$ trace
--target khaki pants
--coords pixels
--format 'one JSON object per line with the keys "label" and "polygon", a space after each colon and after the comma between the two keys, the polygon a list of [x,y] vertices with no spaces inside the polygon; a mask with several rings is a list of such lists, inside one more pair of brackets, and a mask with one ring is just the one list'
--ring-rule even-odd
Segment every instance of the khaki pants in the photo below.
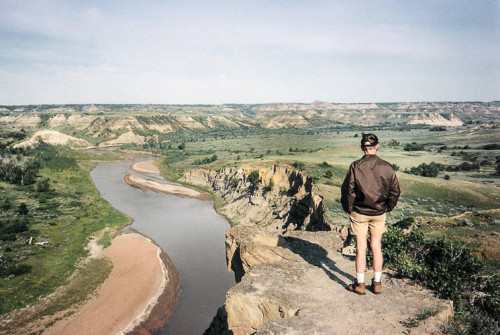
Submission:
{"label": "khaki pants", "polygon": [[349,214],[351,231],[351,235],[367,235],[369,229],[371,235],[382,235],[386,230],[385,224],[386,218],[386,214],[375,216],[369,216],[357,213],[353,211]]}

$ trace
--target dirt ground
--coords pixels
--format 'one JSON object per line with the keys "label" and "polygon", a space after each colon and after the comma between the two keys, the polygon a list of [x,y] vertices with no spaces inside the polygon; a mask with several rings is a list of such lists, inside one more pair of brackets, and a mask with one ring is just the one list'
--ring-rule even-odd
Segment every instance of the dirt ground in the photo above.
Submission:
{"label": "dirt ground", "polygon": [[43,334],[79,334],[83,329],[90,334],[114,334],[125,333],[131,330],[141,322],[145,320],[167,285],[167,270],[160,258],[161,250],[148,239],[138,234],[133,233],[121,235],[114,239],[111,246],[104,250],[104,255],[113,262],[113,268],[111,274],[98,290],[97,294],[88,301],[81,309],[71,316],[57,322],[50,328],[44,331]]}

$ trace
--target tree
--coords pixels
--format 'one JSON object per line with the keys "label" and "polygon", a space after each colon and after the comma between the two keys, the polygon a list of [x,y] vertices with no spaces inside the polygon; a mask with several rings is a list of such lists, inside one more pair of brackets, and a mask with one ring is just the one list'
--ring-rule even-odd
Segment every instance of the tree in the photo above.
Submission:
{"label": "tree", "polygon": [[26,203],[21,203],[18,208],[18,213],[21,215],[26,215],[30,212],[29,211],[27,207]]}
{"label": "tree", "polygon": [[248,175],[247,180],[254,186],[256,186],[259,182],[260,181],[259,172],[257,171],[253,171]]}
{"label": "tree", "polygon": [[50,179],[48,178],[40,178],[42,179],[38,179],[36,183],[36,188],[37,192],[49,192],[50,190]]}

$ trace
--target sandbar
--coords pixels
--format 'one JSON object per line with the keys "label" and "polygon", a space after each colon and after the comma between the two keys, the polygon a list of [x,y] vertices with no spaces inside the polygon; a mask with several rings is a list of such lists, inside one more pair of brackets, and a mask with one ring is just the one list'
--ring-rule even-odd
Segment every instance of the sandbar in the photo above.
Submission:
{"label": "sandbar", "polygon": [[136,163],[131,165],[131,170],[132,170],[139,173],[146,173],[151,174],[156,173],[154,174],[160,173],[158,167],[154,164],[154,160],[150,160],[148,161]]}
{"label": "sandbar", "polygon": [[174,195],[180,197],[186,197],[199,199],[203,200],[211,198],[210,194],[206,192],[201,192],[195,189],[180,185],[165,183],[147,179],[143,177],[129,174],[124,177],[124,181],[128,184],[139,188],[144,191],[146,190],[150,190],[167,194]]}
{"label": "sandbar", "polygon": [[94,295],[75,313],[67,318],[59,321],[42,333],[49,335],[80,334],[84,333],[98,335],[125,334],[130,332],[148,334],[154,329],[163,325],[171,315],[176,303],[179,287],[179,280],[177,271],[165,253],[148,238],[136,233],[121,234],[113,240],[111,246],[104,250],[104,255],[112,261],[113,268],[109,276]]}

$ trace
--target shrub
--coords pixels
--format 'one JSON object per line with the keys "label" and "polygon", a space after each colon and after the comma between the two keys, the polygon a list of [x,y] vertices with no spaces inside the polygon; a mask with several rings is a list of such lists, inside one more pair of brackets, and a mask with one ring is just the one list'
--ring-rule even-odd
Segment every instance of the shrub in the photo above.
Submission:
{"label": "shrub", "polygon": [[294,162],[293,165],[295,168],[302,170],[305,168],[305,164],[301,162]]}
{"label": "shrub", "polygon": [[482,149],[485,150],[499,150],[500,148],[500,144],[493,143],[495,144],[489,144],[482,146]]}
{"label": "shrub", "polygon": [[5,269],[0,269],[0,274],[3,276],[16,275],[16,276],[31,272],[32,266],[24,264],[16,264],[10,266]]}
{"label": "shrub", "polygon": [[50,190],[50,179],[48,178],[40,178],[42,179],[38,179],[36,183],[36,188],[37,192],[49,192]]}
{"label": "shrub", "polygon": [[446,127],[442,126],[434,126],[436,127],[432,127],[428,130],[431,131],[445,131],[447,130]]}
{"label": "shrub", "polygon": [[[425,285],[436,292],[437,296],[441,298],[453,300],[456,309],[472,311],[472,317],[468,317],[467,323],[477,323],[474,327],[486,327],[483,329],[493,329],[500,318],[500,279],[498,275],[482,278],[483,263],[473,254],[473,250],[468,245],[454,242],[444,236],[432,241],[425,240],[422,232],[414,231],[405,235],[399,227],[391,226],[382,237],[382,249],[386,266],[393,268],[401,276],[413,279]],[[409,219],[398,223],[401,227],[411,225]],[[474,310],[487,315],[476,319]],[[368,260],[371,261],[371,254]]]}
{"label": "shrub", "polygon": [[256,186],[259,182],[260,181],[259,172],[257,171],[253,171],[248,175],[247,180],[254,186]]}
{"label": "shrub", "polygon": [[392,139],[387,142],[387,146],[393,147],[397,147],[400,146],[400,142],[394,139]]}
{"label": "shrub", "polygon": [[326,171],[324,176],[327,178],[330,178],[328,179],[332,178],[333,174],[334,173],[330,170],[328,170]]}
{"label": "shrub", "polygon": [[11,202],[10,198],[5,198],[1,206],[1,209],[6,210],[8,210],[12,208],[12,200]]}
{"label": "shrub", "polygon": [[0,179],[12,184],[24,185],[28,185],[33,183],[36,179],[40,166],[37,160],[32,159],[28,159],[22,160],[19,156],[15,155],[0,155]]}
{"label": "shrub", "polygon": [[18,213],[21,215],[27,215],[29,213],[29,209],[27,207],[26,203],[21,203],[18,208]]}
{"label": "shrub", "polygon": [[420,164],[419,166],[410,168],[410,170],[405,170],[406,173],[427,177],[435,177],[438,175],[439,171],[443,169],[445,167],[441,164],[433,162],[432,162],[430,164],[424,163]]}
{"label": "shrub", "polygon": [[424,150],[424,145],[422,144],[418,144],[415,142],[411,142],[413,143],[409,143],[405,144],[404,148],[402,149],[405,151],[420,151]]}
{"label": "shrub", "polygon": [[230,181],[231,186],[234,188],[236,188],[238,186],[239,182],[239,180],[238,179],[233,177]]}
{"label": "shrub", "polygon": [[265,190],[267,191],[271,191],[273,189],[274,185],[273,181],[270,181],[268,185],[265,186]]}
{"label": "shrub", "polygon": [[485,311],[490,315],[496,320],[500,320],[500,276],[497,274],[486,279],[484,290],[486,294],[477,298],[474,303],[476,307],[481,310]]}
{"label": "shrub", "polygon": [[216,161],[217,160],[217,156],[215,153],[213,156],[205,158],[201,160],[199,159],[195,160],[193,164],[196,165],[200,165],[209,164]]}

